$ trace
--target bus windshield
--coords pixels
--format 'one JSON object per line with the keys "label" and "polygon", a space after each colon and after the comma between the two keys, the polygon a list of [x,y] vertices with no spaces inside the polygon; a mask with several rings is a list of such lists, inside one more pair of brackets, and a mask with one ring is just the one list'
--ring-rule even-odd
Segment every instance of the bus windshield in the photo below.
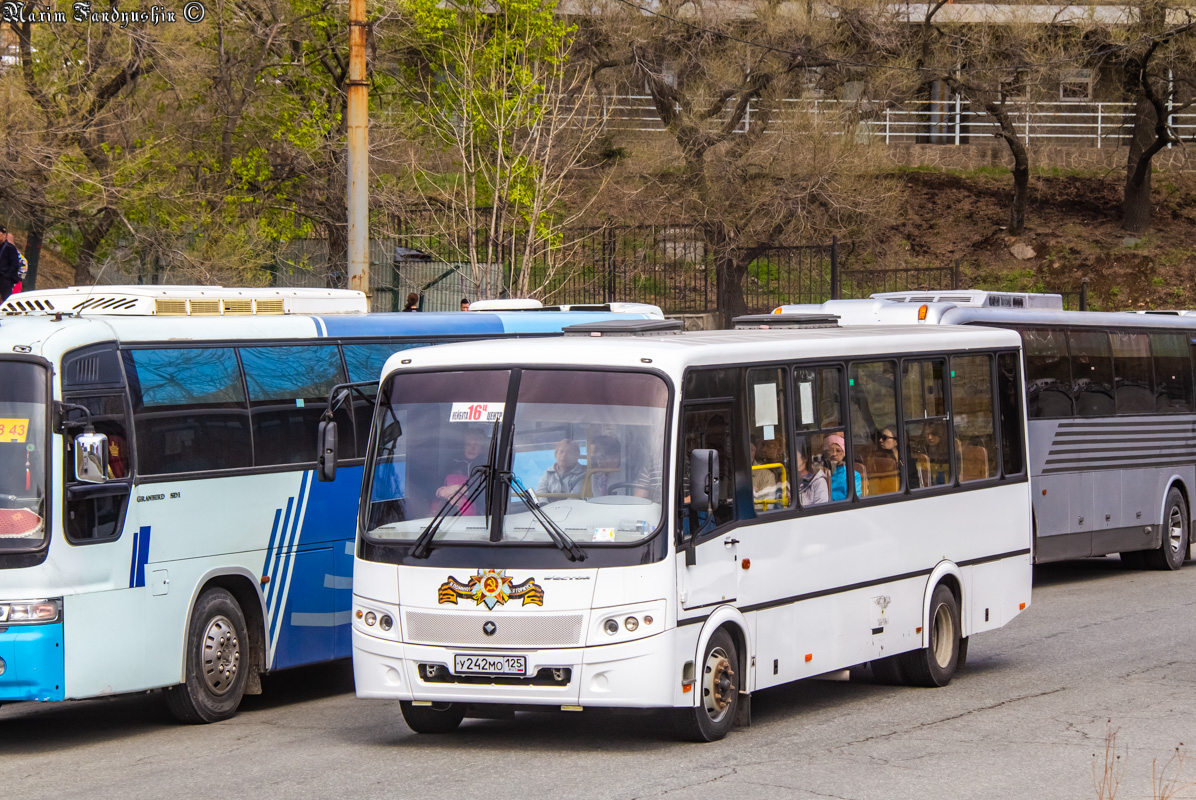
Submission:
{"label": "bus windshield", "polygon": [[[500,493],[500,541],[553,545],[561,534],[579,546],[638,542],[654,532],[661,521],[662,480],[668,388],[661,378],[650,373],[553,369],[523,369],[398,374],[384,385],[378,413],[365,534],[376,542],[413,541],[434,526],[434,543],[491,541],[490,492]],[[511,442],[500,449],[498,440],[503,421],[511,418]],[[512,381],[519,380],[514,408],[507,407],[508,390]]]}
{"label": "bus windshield", "polygon": [[40,548],[45,539],[45,506],[46,484],[45,452],[47,408],[45,368],[33,363],[0,361],[0,551],[28,550]]}

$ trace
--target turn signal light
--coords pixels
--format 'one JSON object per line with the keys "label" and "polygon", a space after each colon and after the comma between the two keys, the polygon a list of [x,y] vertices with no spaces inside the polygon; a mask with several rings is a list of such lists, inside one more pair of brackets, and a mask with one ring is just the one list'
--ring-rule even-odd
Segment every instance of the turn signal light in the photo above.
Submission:
{"label": "turn signal light", "polygon": [[924,304],[919,307],[918,314],[918,321],[925,321],[927,316],[928,310],[928,306]]}

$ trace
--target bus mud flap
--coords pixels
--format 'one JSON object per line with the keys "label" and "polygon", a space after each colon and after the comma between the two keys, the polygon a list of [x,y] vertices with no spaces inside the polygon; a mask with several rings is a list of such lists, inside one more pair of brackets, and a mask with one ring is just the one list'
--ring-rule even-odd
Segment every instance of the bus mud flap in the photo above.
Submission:
{"label": "bus mud flap", "polygon": [[740,692],[739,694],[734,722],[734,727],[742,727],[746,728],[751,726],[751,693],[745,692]]}

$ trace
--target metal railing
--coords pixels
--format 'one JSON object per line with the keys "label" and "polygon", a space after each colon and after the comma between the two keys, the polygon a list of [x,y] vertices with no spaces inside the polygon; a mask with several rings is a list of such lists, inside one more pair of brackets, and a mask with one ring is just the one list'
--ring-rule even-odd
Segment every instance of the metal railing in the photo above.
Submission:
{"label": "metal railing", "polygon": [[[883,108],[865,103],[816,98],[783,100],[788,113],[849,115],[857,119],[863,130],[889,144],[929,143],[958,145],[992,138],[998,124],[982,109],[957,96],[949,99],[911,102]],[[1134,104],[1125,102],[1056,101],[1011,103],[1009,107],[1010,118],[1025,141],[1050,141],[1056,143],[1099,147],[1126,145],[1132,132]],[[604,124],[610,130],[661,132],[666,130],[649,95],[624,95],[604,98],[593,106],[600,110]],[[1196,108],[1168,114],[1169,123],[1181,139],[1196,141]],[[753,99],[737,132],[742,133],[753,125],[753,114],[758,115],[759,102]],[[727,100],[728,111],[736,100]]]}

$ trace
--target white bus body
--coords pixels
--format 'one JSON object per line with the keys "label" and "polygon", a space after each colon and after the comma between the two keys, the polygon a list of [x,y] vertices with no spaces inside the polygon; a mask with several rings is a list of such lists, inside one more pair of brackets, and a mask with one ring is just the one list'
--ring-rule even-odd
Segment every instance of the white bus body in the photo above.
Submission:
{"label": "white bus body", "polygon": [[[349,656],[351,579],[355,518],[374,392],[383,363],[395,352],[434,343],[520,335],[558,334],[562,325],[615,316],[583,313],[367,314],[361,292],[184,287],[101,287],[21,293],[0,306],[0,532],[0,701],[74,699],[168,687],[173,711],[188,721],[213,721],[233,714],[243,691],[258,692],[262,672]],[[365,380],[373,386],[338,407],[342,469],[332,484],[315,481],[316,431],[332,385]],[[107,461],[107,474],[79,481],[75,469],[76,444],[89,423],[107,442],[93,458]],[[204,635],[222,644],[207,648]]]}
{"label": "white bus body", "polygon": [[1196,403],[1191,349],[1196,340],[1196,319],[1183,312],[1146,313],[1096,312],[958,306],[952,303],[922,303],[874,299],[830,301],[824,304],[781,306],[776,313],[813,312],[838,316],[841,325],[994,326],[1020,331],[1024,341],[1030,462],[1035,514],[1035,559],[1036,563],[1119,553],[1127,566],[1175,570],[1189,557],[1193,538],[1193,493],[1196,489]]}
{"label": "white bus body", "polygon": [[[354,580],[353,652],[357,694],[400,701],[407,721],[417,731],[450,731],[465,715],[494,713],[494,706],[675,708],[687,736],[707,740],[722,736],[752,691],[869,662],[887,680],[940,685],[950,680],[971,635],[1005,625],[1030,603],[1030,500],[1025,469],[1018,338],[1006,330],[825,329],[800,332],[766,331],[596,337],[432,348],[390,359],[384,372],[362,505]],[[909,452],[930,423],[955,432],[961,455],[944,453],[940,480],[921,464],[899,468],[868,445],[884,425]],[[801,476],[794,455],[845,436],[846,462],[872,472],[836,498],[834,475]],[[472,467],[482,494],[453,507],[450,486],[464,482],[443,460],[460,451],[462,437],[489,441],[490,458]],[[718,451],[720,478],[712,508],[699,512],[686,484],[696,446],[699,470]],[[932,421],[872,373],[896,374],[899,367],[918,403],[938,403]],[[570,541],[556,541],[536,514],[547,515]],[[537,493],[534,503],[505,487],[510,479]],[[579,480],[564,493],[545,470]],[[758,438],[764,464],[746,461]],[[954,417],[944,398],[956,392]],[[982,468],[967,462],[984,450]],[[829,502],[802,495],[812,488]]]}

